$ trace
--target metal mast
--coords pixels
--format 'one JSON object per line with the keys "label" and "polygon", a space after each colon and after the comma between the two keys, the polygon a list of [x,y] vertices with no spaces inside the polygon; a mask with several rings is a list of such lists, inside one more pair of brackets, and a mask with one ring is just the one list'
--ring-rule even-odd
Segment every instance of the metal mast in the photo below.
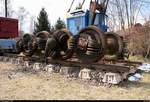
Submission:
{"label": "metal mast", "polygon": [[8,13],[7,8],[7,0],[5,0],[5,17],[7,17],[7,11]]}

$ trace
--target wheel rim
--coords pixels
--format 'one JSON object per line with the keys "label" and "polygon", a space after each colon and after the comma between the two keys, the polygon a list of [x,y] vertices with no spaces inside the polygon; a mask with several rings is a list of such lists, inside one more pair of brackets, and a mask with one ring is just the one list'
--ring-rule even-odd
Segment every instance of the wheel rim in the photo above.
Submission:
{"label": "wheel rim", "polygon": [[[72,36],[72,34],[68,31],[66,29],[62,29],[60,30],[59,30],[55,32],[54,33],[52,37],[53,38],[55,39],[57,43],[57,47],[59,47],[56,49],[61,49],[59,51],[59,55],[62,60],[65,60],[71,58],[73,54],[74,50],[75,49],[70,49],[68,45],[68,41]],[[62,51],[63,53],[64,54],[61,53]]]}
{"label": "wheel rim", "polygon": [[[123,41],[119,35],[115,33],[111,32],[107,32],[109,33],[105,33],[106,43],[107,51],[106,49],[106,54],[109,55],[115,55],[119,57],[122,53],[123,51]],[[113,41],[111,42],[110,40],[110,44],[108,41],[110,39]]]}
{"label": "wheel rim", "polygon": [[[77,50],[76,53],[78,58],[83,62],[96,62],[101,59],[104,55],[105,49],[105,42],[103,32],[98,29],[98,28],[94,26],[90,26],[90,27],[83,29],[78,33],[79,37],[77,46]],[[92,42],[96,42],[94,43],[98,46],[95,46],[95,48],[93,50],[97,51],[95,52],[96,53],[92,52],[92,48],[90,51],[89,45],[90,45],[89,43]],[[91,55],[89,54],[90,52],[91,51]]]}

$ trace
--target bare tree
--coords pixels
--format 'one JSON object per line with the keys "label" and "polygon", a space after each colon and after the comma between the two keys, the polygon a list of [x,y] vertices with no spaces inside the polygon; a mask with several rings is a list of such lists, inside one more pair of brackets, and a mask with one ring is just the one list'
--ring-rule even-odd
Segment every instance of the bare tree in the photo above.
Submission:
{"label": "bare tree", "polygon": [[123,1],[121,0],[110,0],[108,7],[107,13],[109,17],[111,15],[112,20],[111,18],[109,22],[114,22],[111,24],[115,24],[111,26],[114,28],[117,28],[114,30],[118,30],[125,29],[126,19],[126,14],[125,16],[126,12],[125,9],[125,5]]}
{"label": "bare tree", "polygon": [[11,0],[3,0],[3,2],[5,9],[5,17],[12,17],[13,16],[14,10],[12,9],[12,5]]}
{"label": "bare tree", "polygon": [[35,22],[35,18],[36,17],[32,16],[30,18],[30,32],[33,33],[34,31]]}
{"label": "bare tree", "polygon": [[[20,7],[17,13],[19,21],[19,31],[22,32],[23,32],[23,27],[25,23],[26,25],[25,20],[26,18],[29,13],[30,12],[26,11],[27,10],[23,7]],[[20,33],[20,37],[21,36],[24,34]]]}
{"label": "bare tree", "polygon": [[[115,22],[113,26],[119,26],[116,28],[121,28],[117,30],[122,30],[120,29],[124,30],[126,27],[130,28],[128,27],[132,27],[132,25],[136,24],[137,20],[137,18],[142,7],[144,6],[143,1],[144,0],[110,0],[110,2],[108,6],[110,7],[108,8],[112,8],[110,9],[112,10],[108,9],[107,13],[112,15],[113,16],[110,16],[114,18],[110,20],[114,20],[111,22],[114,22],[118,21],[117,23],[119,24],[117,25],[116,24]],[[113,19],[116,18],[115,20]]]}
{"label": "bare tree", "polygon": [[2,11],[4,11],[3,8],[2,1],[0,1],[0,9],[1,7],[0,12],[0,16],[2,16],[4,12]]}

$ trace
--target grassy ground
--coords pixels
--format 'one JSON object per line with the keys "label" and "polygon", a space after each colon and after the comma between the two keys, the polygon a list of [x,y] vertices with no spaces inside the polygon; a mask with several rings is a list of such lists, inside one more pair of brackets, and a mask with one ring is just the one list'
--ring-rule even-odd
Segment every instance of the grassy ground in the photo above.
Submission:
{"label": "grassy ground", "polygon": [[150,63],[150,59],[143,58],[142,56],[130,56],[129,59],[133,61],[138,61],[146,63]]}
{"label": "grassy ground", "polygon": [[127,82],[119,86],[113,86],[109,88],[108,87],[100,86],[94,86],[87,83],[78,79],[67,79],[66,77],[59,74],[52,74],[45,72],[40,72],[26,71],[21,68],[17,68],[17,67],[9,63],[4,63],[0,62],[0,99],[3,100],[11,99],[16,100],[150,100],[150,73],[144,73],[141,81],[136,83]]}

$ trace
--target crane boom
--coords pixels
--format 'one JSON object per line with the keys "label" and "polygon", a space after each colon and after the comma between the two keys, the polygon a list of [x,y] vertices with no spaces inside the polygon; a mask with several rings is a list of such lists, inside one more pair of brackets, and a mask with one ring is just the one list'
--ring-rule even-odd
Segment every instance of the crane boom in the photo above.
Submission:
{"label": "crane boom", "polygon": [[81,5],[81,10],[83,5],[84,5],[85,1],[86,0],[83,0],[82,4]]}
{"label": "crane boom", "polygon": [[70,12],[70,11],[75,0],[73,0],[68,11],[66,12]]}
{"label": "crane boom", "polygon": [[[70,12],[71,9],[75,0],[73,0],[68,11],[66,12]],[[83,1],[80,7],[82,9],[83,6],[85,2],[85,0],[83,0]]]}
{"label": "crane boom", "polygon": [[105,14],[106,12],[109,0],[103,0],[99,3],[98,1],[100,0],[97,0],[97,2],[96,9],[100,12]]}

